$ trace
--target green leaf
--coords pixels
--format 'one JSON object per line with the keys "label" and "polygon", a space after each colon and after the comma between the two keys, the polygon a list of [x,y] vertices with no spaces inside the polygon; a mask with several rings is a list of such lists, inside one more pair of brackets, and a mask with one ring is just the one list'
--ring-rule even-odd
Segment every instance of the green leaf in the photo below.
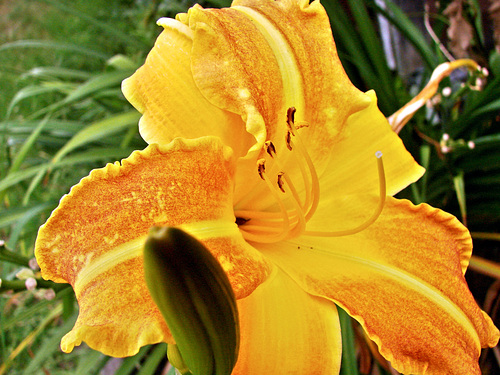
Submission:
{"label": "green leaf", "polygon": [[105,355],[97,351],[92,350],[85,353],[85,359],[78,361],[78,366],[75,372],[72,373],[75,375],[79,375],[98,374],[100,369],[105,365],[107,358]]}
{"label": "green leaf", "polygon": [[29,207],[21,207],[15,206],[12,208],[6,209],[2,209],[2,213],[0,217],[0,229],[5,227],[16,223],[20,221],[23,221],[27,218],[31,218],[38,215],[42,212],[53,208],[56,202],[41,202]]}
{"label": "green leaf", "polygon": [[17,171],[20,167],[29,152],[33,146],[38,137],[48,122],[49,116],[47,115],[44,119],[40,121],[38,125],[33,131],[25,142],[21,148],[17,153],[13,161],[8,173],[12,173]]}
{"label": "green leaf", "polygon": [[141,348],[137,354],[131,357],[128,357],[124,359],[119,369],[117,369],[114,375],[129,375],[137,369],[141,360],[148,354],[150,347],[146,346]]}
{"label": "green leaf", "polygon": [[359,374],[356,356],[355,339],[351,318],[344,310],[337,306],[341,326],[342,338],[342,362],[340,374],[343,375],[359,375]]}
{"label": "green leaf", "polygon": [[[51,330],[49,335],[45,337],[41,344],[33,348],[34,356],[29,362],[27,367],[23,370],[23,375],[32,375],[38,373],[45,363],[59,351],[59,344],[63,336],[72,329],[78,314],[74,314],[73,316],[65,321],[63,325]],[[47,300],[44,306],[48,304]],[[40,303],[35,306],[42,305]]]}
{"label": "green leaf", "polygon": [[142,115],[138,111],[133,110],[127,112],[112,116],[92,124],[79,132],[62,148],[55,155],[52,160],[52,163],[56,163],[62,159],[63,157],[76,148],[94,141],[105,138],[126,128],[133,125],[135,126]]}
{"label": "green leaf", "polygon": [[108,60],[111,56],[107,54],[73,44],[42,40],[19,40],[14,42],[6,43],[0,46],[0,52],[5,51],[10,49],[27,48],[44,48],[69,52],[77,53],[87,57],[92,57],[97,58],[103,60]]}
{"label": "green leaf", "polygon": [[456,194],[459,204],[461,216],[463,221],[466,222],[467,214],[466,196],[465,191],[464,175],[462,171],[459,174],[453,177],[453,180]]}
{"label": "green leaf", "polygon": [[377,32],[373,26],[372,19],[369,15],[367,9],[366,4],[364,0],[352,0],[348,2],[357,27],[357,31],[363,42],[363,46],[367,53],[368,58],[374,69],[378,81],[379,95],[389,96],[395,94],[392,86],[392,77],[386,61],[383,48]]}
{"label": "green leaf", "polygon": [[138,375],[154,375],[159,365],[163,359],[165,359],[167,352],[167,344],[162,343],[154,346],[152,352],[150,352],[144,364],[140,370],[139,369]]}
{"label": "green leaf", "polygon": [[438,65],[439,61],[435,53],[432,49],[422,33],[402,10],[390,0],[384,0],[387,9],[385,9],[376,3],[372,3],[379,13],[383,14],[403,35],[416,49],[421,57],[422,57],[428,68],[432,70]]}
{"label": "green leaf", "polygon": [[28,86],[18,91],[13,98],[9,105],[7,109],[7,113],[6,118],[10,118],[13,110],[15,106],[19,104],[23,100],[53,93],[63,94],[72,89],[73,85],[66,83],[59,83],[52,85],[44,85]]}
{"label": "green leaf", "polygon": [[143,49],[151,47],[148,44],[137,38],[133,37],[131,33],[124,33],[118,28],[113,25],[106,22],[103,22],[94,17],[88,15],[84,13],[80,10],[74,7],[68,5],[67,6],[65,2],[52,0],[43,0],[43,1],[56,7],[64,12],[80,18],[84,20],[90,24],[97,27],[107,34],[112,37],[117,41],[120,41],[127,45],[131,44],[135,46],[140,49]]}
{"label": "green leaf", "polygon": [[83,84],[79,86],[64,99],[64,103],[67,104],[79,100],[96,93],[101,90],[111,87],[119,87],[122,81],[126,78],[130,76],[135,70],[120,70],[107,73],[103,73],[95,76],[90,79]]}
{"label": "green leaf", "polygon": [[86,72],[81,70],[69,69],[61,67],[48,66],[46,67],[37,67],[33,68],[26,73],[21,76],[21,79],[25,79],[31,77],[42,78],[46,80],[60,79],[79,80],[86,80],[91,78],[91,73]]}
{"label": "green leaf", "polygon": [[0,181],[0,192],[22,181],[41,173],[67,166],[104,160],[116,159],[128,156],[132,150],[126,149],[118,149],[114,148],[110,149],[97,148],[81,152],[81,153],[67,157],[57,162],[49,162],[32,167],[10,174]]}
{"label": "green leaf", "polygon": [[[58,137],[67,138],[73,135],[89,124],[81,121],[75,121],[49,118],[44,127],[44,131]],[[19,134],[29,134],[35,130],[40,124],[40,120],[34,120],[30,121],[22,120],[18,121],[12,120],[1,123],[0,129],[0,133],[12,136]],[[27,137],[24,137],[25,140]]]}

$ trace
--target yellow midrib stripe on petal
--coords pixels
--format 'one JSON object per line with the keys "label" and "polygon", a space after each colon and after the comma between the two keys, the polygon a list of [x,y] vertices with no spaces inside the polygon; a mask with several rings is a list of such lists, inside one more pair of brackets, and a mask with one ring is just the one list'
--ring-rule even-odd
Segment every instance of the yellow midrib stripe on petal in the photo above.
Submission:
{"label": "yellow midrib stripe on petal", "polygon": [[74,289],[77,297],[82,288],[98,276],[112,268],[116,265],[142,255],[143,247],[147,237],[146,235],[134,239],[134,240],[124,243],[116,247],[97,258],[92,260],[90,264],[84,267],[79,273],[75,281]]}
{"label": "yellow midrib stripe on petal", "polygon": [[[112,268],[118,264],[142,255],[144,244],[148,236],[144,235],[136,238],[133,240],[117,246],[92,261],[80,271],[75,281],[74,290],[77,295],[85,286],[98,276]],[[211,220],[209,221],[202,221],[179,225],[178,227],[187,232],[199,240],[221,237],[230,237],[241,236],[237,225],[226,220]]]}
{"label": "yellow midrib stripe on petal", "polygon": [[183,230],[187,232],[199,240],[221,237],[227,237],[242,236],[236,223],[229,222],[225,220],[210,220],[208,221],[202,221],[179,225],[178,227]]}
{"label": "yellow midrib stripe on petal", "polygon": [[469,318],[463,312],[460,308],[447,297],[431,285],[424,281],[409,274],[394,268],[387,264],[383,264],[372,260],[351,255],[342,254],[331,251],[323,251],[317,248],[313,250],[327,253],[329,257],[335,257],[339,259],[361,264],[380,271],[383,274],[392,278],[401,280],[409,287],[418,293],[422,294],[446,311],[465,329],[474,340],[477,347],[481,347],[480,339],[477,332]]}
{"label": "yellow midrib stripe on petal", "polygon": [[266,40],[273,52],[278,64],[281,73],[284,91],[284,99],[285,109],[292,107],[297,108],[296,119],[300,121],[304,119],[305,109],[302,76],[292,49],[283,35],[267,18],[257,11],[253,9],[243,6],[234,6],[230,8],[239,11],[246,15],[254,24],[262,35]]}

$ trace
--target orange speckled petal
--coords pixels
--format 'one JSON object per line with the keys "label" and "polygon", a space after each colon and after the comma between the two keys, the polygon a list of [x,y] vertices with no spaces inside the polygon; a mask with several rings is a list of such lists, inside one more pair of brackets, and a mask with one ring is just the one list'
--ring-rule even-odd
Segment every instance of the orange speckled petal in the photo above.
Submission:
{"label": "orange speckled petal", "polygon": [[142,248],[150,227],[159,225],[178,226],[199,239],[215,254],[227,272],[238,298],[245,297],[267,278],[268,267],[261,255],[244,241],[236,225],[232,207],[232,191],[233,161],[231,149],[223,146],[218,138],[207,137],[194,140],[177,139],[165,146],[151,145],[143,151],[136,151],[121,163],[109,164],[104,168],[95,170],[72,189],[39,232],[35,252],[43,277],[58,282],[70,282],[74,289],[80,306],[80,314],[73,330],[64,337],[61,345],[63,350],[68,352],[83,341],[93,348],[111,356],[126,356],[135,354],[142,345],[162,341],[172,341],[171,335],[149,294],[143,277]]}
{"label": "orange speckled petal", "polygon": [[420,374],[480,374],[478,362],[481,347],[496,345],[500,334],[489,317],[480,310],[469,290],[464,277],[471,251],[471,240],[467,230],[453,216],[424,204],[416,206],[407,201],[401,201],[388,197],[384,211],[377,221],[367,229],[355,235],[335,238],[302,237],[292,242],[275,246],[259,245],[259,249],[283,269],[309,293],[329,298],[340,305],[362,324],[368,334],[379,346],[381,352],[400,372]]}
{"label": "orange speckled petal", "polygon": [[[236,113],[248,114],[250,109],[256,109],[265,122],[267,138],[282,145],[286,129],[286,112],[289,107],[296,107],[296,121],[304,120],[310,123],[309,141],[315,151],[327,150],[327,143],[341,131],[347,116],[369,104],[363,94],[356,89],[348,79],[338,58],[327,15],[320,3],[316,1],[309,5],[309,0],[280,0],[276,1],[236,0],[229,9],[215,10],[193,7],[186,17],[178,17],[195,31],[192,56],[194,80],[207,98],[216,105]],[[313,160],[317,159],[313,151]]]}
{"label": "orange speckled petal", "polygon": [[[257,143],[253,149],[257,155],[266,140],[272,140],[279,154],[286,154],[287,148],[285,142],[287,131],[286,118],[288,108],[296,107],[296,122],[305,121],[310,125],[299,132],[308,147],[308,151],[317,169],[322,170],[339,135],[344,130],[347,116],[367,106],[370,100],[354,87],[347,77],[338,58],[327,15],[320,3],[300,0],[259,1],[243,0],[233,2],[232,7],[220,10],[204,9],[198,6],[191,8],[187,14],[178,15],[178,19],[193,29],[192,70],[196,84],[205,97],[216,106],[241,115],[246,124],[247,131],[256,137]],[[235,201],[237,205],[250,194],[262,196],[262,182],[256,190],[255,185],[260,182],[255,170],[255,159],[249,168],[238,168],[236,178]],[[288,175],[300,174],[294,163],[295,158],[284,157],[285,164],[291,165]],[[252,170],[253,184],[248,181],[249,170]]]}
{"label": "orange speckled petal", "polygon": [[279,269],[275,269],[267,281],[256,289],[249,297],[238,301],[241,337],[239,357],[232,375],[267,374],[338,374],[340,369],[341,349],[341,339],[339,321],[336,307],[332,302],[307,294],[291,279]]}

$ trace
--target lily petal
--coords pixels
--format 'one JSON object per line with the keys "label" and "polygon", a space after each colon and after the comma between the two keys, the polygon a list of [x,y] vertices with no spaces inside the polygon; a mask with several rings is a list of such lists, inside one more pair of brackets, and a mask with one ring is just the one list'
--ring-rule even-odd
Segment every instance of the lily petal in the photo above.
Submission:
{"label": "lily petal", "polygon": [[123,81],[122,90],[125,96],[143,115],[139,123],[140,134],[147,143],[167,144],[176,137],[193,138],[210,135],[220,137],[224,144],[230,146],[234,152],[242,151],[244,156],[246,151],[255,141],[251,135],[246,132],[240,116],[220,109],[208,102],[198,89],[193,79],[191,71],[191,52],[193,41],[193,31],[182,23],[172,19],[162,18],[158,23],[165,28],[157,39],[144,64],[134,75]]}
{"label": "lily petal", "polygon": [[307,294],[292,280],[279,269],[275,269],[267,281],[261,285],[248,297],[238,301],[241,338],[239,358],[232,375],[265,374],[271,373],[278,374],[335,374],[339,372],[341,355],[341,337],[337,309],[333,303],[324,299]]}
{"label": "lily petal", "polygon": [[453,216],[424,204],[418,206],[388,197],[383,213],[375,223],[362,232],[348,237],[328,238],[301,237],[298,241],[276,246],[257,246],[260,250],[282,268],[309,293],[329,298],[340,305],[362,324],[369,336],[377,343],[382,354],[391,361],[394,367],[403,373],[454,374],[480,374],[478,359],[481,347],[496,345],[500,334],[489,317],[480,310],[467,287],[464,275],[471,252],[471,240],[467,230]]}
{"label": "lily petal", "polygon": [[[306,121],[310,126],[300,131],[316,168],[322,170],[333,145],[345,127],[346,119],[353,113],[367,106],[370,100],[352,85],[345,73],[337,55],[327,15],[320,3],[297,0],[265,1],[244,0],[234,2],[231,8],[218,10],[206,9],[196,6],[190,9],[187,15],[178,15],[178,19],[188,25],[194,32],[192,56],[192,72],[197,85],[205,97],[216,106],[241,115],[248,131],[257,141],[249,156],[253,158],[247,167],[237,166],[235,205],[249,196],[259,196],[260,202],[266,187],[256,173],[255,163],[265,140],[272,140],[279,154],[286,149],[285,137],[287,133],[286,116],[288,108],[296,107],[296,122]],[[249,174],[255,178],[249,183]]]}
{"label": "lily petal", "polygon": [[[124,94],[144,115],[140,122],[141,133],[148,142],[164,143],[179,135],[188,138],[204,135],[217,135],[228,145],[238,152],[239,159],[235,179],[235,205],[240,209],[265,209],[276,203],[268,194],[266,184],[257,176],[256,159],[262,156],[262,148],[265,140],[272,140],[289,177],[301,181],[301,176],[296,166],[297,159],[286,152],[286,114],[289,107],[296,107],[296,122],[304,121],[309,125],[299,131],[317,172],[327,171],[333,183],[326,177],[323,190],[335,195],[356,185],[361,190],[368,186],[371,192],[378,187],[376,170],[371,163],[375,151],[387,152],[388,192],[393,194],[419,178],[423,172],[409,155],[376,106],[374,93],[365,94],[356,89],[346,76],[337,54],[326,13],[320,3],[301,0],[260,1],[241,0],[233,2],[232,8],[206,9],[196,5],[186,14],[177,15],[177,20],[163,18],[158,23],[165,28],[143,66],[123,84]],[[354,172],[363,184],[350,184]]]}
{"label": "lily petal", "polygon": [[[311,4],[306,0],[291,0],[269,1],[242,0],[234,1],[231,8],[219,10],[192,8],[185,21],[195,30],[193,54],[193,70],[196,82],[207,98],[216,105],[236,113],[247,114],[249,108],[257,110],[265,121],[268,139],[272,139],[278,129],[286,129],[286,112],[289,107],[296,107],[296,121],[305,120],[311,124],[311,142],[334,138],[339,133],[346,118],[352,113],[366,106],[367,102],[362,93],[357,90],[348,79],[338,58],[327,15],[320,3],[316,1]],[[248,93],[248,97],[241,97],[242,90]]]}
{"label": "lily petal", "polygon": [[[370,105],[350,116],[347,121],[345,131],[331,147],[330,153],[331,157],[324,173],[319,177],[322,200],[354,194],[367,193],[377,194],[379,186],[376,157],[375,153],[380,150],[383,154],[386,184],[388,195],[393,195],[421,177],[426,170],[417,164],[412,156],[405,148],[401,140],[392,130],[386,119],[377,107],[377,99],[374,91],[369,91],[366,96],[370,98]],[[319,206],[324,206],[322,201]]]}
{"label": "lily petal", "polygon": [[142,248],[150,227],[163,225],[178,226],[202,241],[215,255],[227,272],[238,298],[245,297],[267,278],[268,265],[261,255],[244,241],[236,225],[232,207],[232,180],[234,164],[231,150],[223,146],[218,138],[207,137],[195,140],[177,139],[165,146],[151,145],[143,151],[136,151],[121,163],[109,164],[104,168],[95,170],[72,189],[39,232],[35,252],[43,277],[58,282],[69,282],[74,288],[80,307],[80,314],[73,330],[62,339],[62,349],[68,352],[83,341],[101,352],[114,356],[134,355],[142,345],[162,341],[172,342],[171,335],[147,290],[143,275]]}

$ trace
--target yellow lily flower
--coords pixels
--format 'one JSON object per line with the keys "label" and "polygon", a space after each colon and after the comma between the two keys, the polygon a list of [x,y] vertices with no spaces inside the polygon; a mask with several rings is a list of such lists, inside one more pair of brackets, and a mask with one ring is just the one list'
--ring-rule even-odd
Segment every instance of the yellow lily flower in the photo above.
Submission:
{"label": "yellow lily flower", "polygon": [[[380,351],[401,373],[480,374],[478,359],[481,347],[494,346],[500,337],[490,318],[477,306],[463,278],[472,250],[470,233],[453,216],[424,204],[418,206],[391,197],[423,174],[423,169],[416,163],[378,109],[374,92],[361,93],[348,81],[338,58],[326,13],[318,1],[298,0],[235,0],[230,8],[215,10],[195,6],[175,19],[160,19],[159,24],[164,27],[144,66],[123,83],[124,94],[143,115],[139,125],[141,134],[150,145],[126,159],[93,171],[69,192],[39,232],[35,250],[44,278],[73,285],[81,310],[74,328],[62,339],[61,348],[67,353],[82,342],[111,356],[130,356],[145,344],[175,341],[148,292],[143,276],[142,249],[151,226],[177,226],[201,241],[216,257],[228,275],[238,303],[241,336],[239,357],[233,374],[335,374],[340,370],[341,342],[336,303],[358,320]],[[377,165],[375,152],[383,152],[385,173]]]}

